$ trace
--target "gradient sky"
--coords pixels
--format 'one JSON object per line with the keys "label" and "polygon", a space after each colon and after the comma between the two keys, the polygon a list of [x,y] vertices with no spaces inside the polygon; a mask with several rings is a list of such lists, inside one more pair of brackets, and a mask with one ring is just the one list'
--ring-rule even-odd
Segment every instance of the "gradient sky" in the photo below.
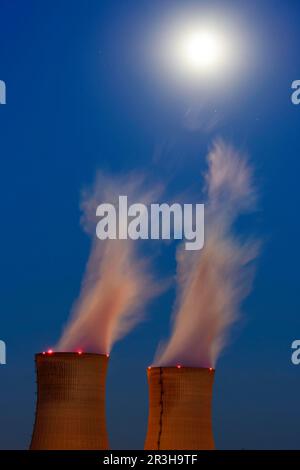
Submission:
{"label": "gradient sky", "polygon": [[[300,5],[297,1],[234,1],[220,2],[144,0],[34,1],[0,0],[0,78],[7,84],[7,106],[0,106],[0,208],[1,212],[0,337],[7,345],[7,366],[0,366],[0,448],[26,448],[30,442],[34,413],[35,398],[34,353],[56,343],[78,291],[89,251],[89,240],[80,227],[79,201],[81,187],[92,182],[97,168],[118,174],[135,169],[148,172],[152,179],[164,179],[173,195],[201,185],[201,173],[205,167],[205,155],[214,138],[222,137],[249,154],[255,167],[260,194],[259,210],[242,227],[264,239],[264,245],[252,294],[243,305],[242,321],[232,330],[232,339],[217,365],[214,401],[214,430],[217,448],[299,448],[300,407],[299,402],[300,368],[291,364],[291,342],[300,336],[299,265],[299,203],[300,107],[291,105],[291,82],[300,78],[299,29]],[[149,39],[176,15],[190,14],[207,4],[213,14],[230,18],[251,43],[252,51],[244,60],[248,67],[229,86],[222,86],[222,75],[207,95],[203,89],[197,96],[147,58]],[[130,449],[142,448],[147,424],[147,388],[145,368],[151,362],[158,342],[167,335],[174,294],[172,289],[149,307],[147,320],[113,348],[109,370],[107,410],[111,448]],[[217,123],[211,131],[202,127],[191,131],[184,116],[193,105],[209,119],[212,108],[217,111]],[[175,273],[174,246],[159,245],[157,267],[159,274]]]}

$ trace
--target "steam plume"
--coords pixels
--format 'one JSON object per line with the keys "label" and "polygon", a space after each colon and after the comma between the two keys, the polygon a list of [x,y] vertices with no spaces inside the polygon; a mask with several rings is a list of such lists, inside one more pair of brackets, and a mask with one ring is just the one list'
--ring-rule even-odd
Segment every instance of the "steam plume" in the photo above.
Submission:
{"label": "steam plume", "polygon": [[205,247],[199,252],[185,251],[181,245],[177,253],[177,273],[178,293],[175,306],[172,334],[167,344],[159,348],[154,363],[163,366],[181,364],[188,366],[213,367],[221,351],[225,344],[229,327],[237,320],[240,304],[250,290],[253,270],[251,261],[257,256],[258,244],[252,241],[241,242],[233,235],[233,225],[239,214],[251,209],[255,201],[255,193],[252,183],[252,172],[245,158],[222,142],[217,142],[208,156],[208,171],[205,178],[206,184],[207,202],[205,206]]}
{"label": "steam plume", "polygon": [[[162,291],[150,273],[150,260],[138,252],[138,243],[130,240],[110,240],[100,241],[93,235],[92,248],[83,281],[79,298],[75,304],[68,324],[56,348],[61,351],[71,351],[80,348],[93,352],[108,353],[116,341],[125,335],[139,322],[143,319],[145,303]],[[146,203],[154,198],[156,190],[142,192],[141,187],[145,185],[144,179],[134,176],[112,180],[99,174],[92,192],[86,191],[83,195],[82,205],[83,213],[82,223],[86,231],[95,234],[95,219],[96,207],[102,202],[115,203],[119,194],[127,195],[129,199],[137,200]]]}

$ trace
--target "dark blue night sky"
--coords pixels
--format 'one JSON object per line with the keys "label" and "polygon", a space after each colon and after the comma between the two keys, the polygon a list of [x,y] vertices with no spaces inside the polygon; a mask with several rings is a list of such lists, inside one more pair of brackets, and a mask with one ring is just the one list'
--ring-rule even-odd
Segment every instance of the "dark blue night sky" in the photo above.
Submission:
{"label": "dark blue night sky", "polygon": [[[244,304],[241,322],[232,329],[231,341],[217,364],[214,403],[214,432],[218,449],[299,448],[300,407],[299,402],[300,368],[291,364],[291,342],[300,336],[299,269],[299,238],[300,107],[291,104],[291,82],[300,78],[299,29],[300,4],[295,1],[284,2],[273,0],[220,2],[144,0],[34,1],[0,0],[0,78],[7,84],[7,105],[0,107],[0,206],[1,210],[0,337],[7,345],[7,365],[0,367],[0,448],[27,448],[30,441],[34,414],[35,394],[34,353],[55,344],[77,296],[89,251],[90,241],[80,226],[79,200],[82,187],[92,182],[98,169],[118,174],[133,170],[145,171],[153,181],[164,180],[171,193],[181,193],[200,184],[206,153],[215,137],[221,137],[248,153],[256,169],[256,177],[260,192],[259,210],[247,220],[247,230],[265,240],[252,293]],[[202,95],[197,96],[163,72],[147,58],[149,38],[175,15],[196,11],[209,4],[211,13],[233,18],[252,44],[252,56],[242,58],[247,65],[231,86],[222,86],[222,75],[206,96],[205,107],[216,109],[220,118],[217,126],[211,131],[190,131],[183,118],[193,102],[202,103]],[[147,423],[147,386],[145,369],[152,360],[158,342],[168,334],[174,291],[170,290],[149,306],[147,320],[114,347],[109,366],[107,412],[111,446],[116,449],[142,449]],[[175,245],[158,245],[155,269],[162,275],[175,273]]]}

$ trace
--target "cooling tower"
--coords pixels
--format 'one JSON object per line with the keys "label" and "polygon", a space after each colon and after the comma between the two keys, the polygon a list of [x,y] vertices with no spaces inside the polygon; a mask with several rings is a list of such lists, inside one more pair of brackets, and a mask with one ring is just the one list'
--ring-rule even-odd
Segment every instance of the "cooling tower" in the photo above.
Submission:
{"label": "cooling tower", "polygon": [[213,369],[184,367],[148,367],[149,404],[148,429],[145,444],[145,450],[209,450],[214,449],[214,442],[212,428],[212,417],[211,408],[214,373]]}
{"label": "cooling tower", "polygon": [[95,450],[108,449],[108,439],[106,430],[105,407],[105,388],[108,357],[104,355],[88,353],[51,353],[40,353],[35,355],[37,379],[37,397],[35,421],[30,450],[72,450],[91,449]]}

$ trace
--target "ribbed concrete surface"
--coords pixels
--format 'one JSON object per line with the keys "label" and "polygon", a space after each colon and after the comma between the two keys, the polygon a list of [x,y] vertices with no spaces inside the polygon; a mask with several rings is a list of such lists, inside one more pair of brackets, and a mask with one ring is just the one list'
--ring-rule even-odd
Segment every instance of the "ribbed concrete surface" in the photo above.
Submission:
{"label": "ribbed concrete surface", "polygon": [[108,449],[108,440],[106,428],[105,409],[105,387],[108,358],[104,355],[84,353],[80,355],[76,353],[54,353],[45,355],[41,354],[36,354],[37,390],[37,398],[35,422],[30,449],[46,450],[51,449],[71,450],[90,449]]}
{"label": "ribbed concrete surface", "polygon": [[201,368],[178,367],[150,367],[148,371],[149,397],[149,406],[148,427],[145,445],[145,450],[207,450],[214,449],[214,442],[212,428],[211,408],[214,374],[213,370]]}

